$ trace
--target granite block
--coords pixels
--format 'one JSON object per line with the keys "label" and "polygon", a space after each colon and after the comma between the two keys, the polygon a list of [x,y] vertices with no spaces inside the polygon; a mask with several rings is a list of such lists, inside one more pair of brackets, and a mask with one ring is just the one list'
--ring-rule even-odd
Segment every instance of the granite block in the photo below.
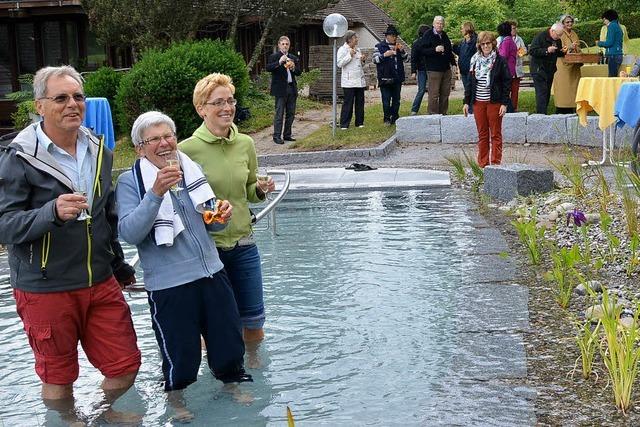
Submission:
{"label": "granite block", "polygon": [[484,168],[484,192],[489,195],[500,200],[508,201],[520,195],[525,196],[534,193],[543,193],[553,190],[553,170],[549,168],[538,167],[529,165],[516,163],[516,164],[493,166],[488,166]]}

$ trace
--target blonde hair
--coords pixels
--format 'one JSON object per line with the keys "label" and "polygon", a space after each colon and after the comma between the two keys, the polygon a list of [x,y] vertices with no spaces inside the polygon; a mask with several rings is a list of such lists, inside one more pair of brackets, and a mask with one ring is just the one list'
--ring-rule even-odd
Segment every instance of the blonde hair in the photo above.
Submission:
{"label": "blonde hair", "polygon": [[194,89],[193,96],[193,102],[194,108],[204,104],[215,89],[220,86],[229,88],[234,95],[235,93],[235,86],[233,85],[231,77],[225,74],[217,73],[213,73],[204,77],[198,81]]}
{"label": "blonde hair", "polygon": [[475,28],[473,23],[469,21],[465,21],[462,25],[461,28],[465,35],[468,34],[472,34],[475,32]]}
{"label": "blonde hair", "polygon": [[477,47],[478,51],[481,51],[481,43],[490,42],[492,43],[492,49],[495,50],[497,46],[497,42],[496,37],[494,33],[490,31],[482,31],[478,34],[477,43]]}

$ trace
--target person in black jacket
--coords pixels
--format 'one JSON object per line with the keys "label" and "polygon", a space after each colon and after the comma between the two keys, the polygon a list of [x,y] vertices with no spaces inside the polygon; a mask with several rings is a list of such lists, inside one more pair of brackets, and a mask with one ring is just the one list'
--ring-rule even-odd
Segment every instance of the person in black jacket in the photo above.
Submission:
{"label": "person in black jacket", "polygon": [[408,56],[403,45],[396,40],[400,33],[393,25],[389,25],[385,32],[385,40],[376,45],[372,61],[376,64],[378,81],[381,93],[383,108],[385,125],[393,125],[399,116],[400,96],[402,84],[405,79],[404,66],[403,62]]}
{"label": "person in black jacket", "polygon": [[421,25],[418,30],[418,38],[412,43],[410,60],[411,68],[411,78],[417,78],[417,92],[411,108],[411,115],[416,115],[418,112],[426,90],[427,79],[426,60],[422,47],[424,43],[423,35],[432,28],[427,25]]}
{"label": "person in black jacket", "polygon": [[[290,39],[286,36],[281,36],[278,41],[278,51],[269,56],[266,66],[266,70],[272,73],[270,94],[275,97],[275,107],[273,141],[277,144],[282,144],[286,141],[295,141],[292,135],[292,126],[295,115],[295,111],[297,98],[297,89],[296,76],[301,74],[298,57],[288,52],[290,47]],[[284,118],[284,132],[283,129],[283,116]]]}
{"label": "person in black jacket", "polygon": [[489,164],[500,164],[502,156],[502,118],[506,112],[510,97],[511,76],[505,59],[497,53],[497,42],[494,33],[482,31],[478,36],[478,52],[471,58],[469,71],[470,83],[465,90],[463,110],[465,117],[469,114],[469,106],[473,104],[474,116],[479,136],[478,147],[478,163],[482,168]]}
{"label": "person in black jacket", "polygon": [[564,31],[562,23],[556,22],[548,29],[536,35],[532,41],[529,52],[530,56],[530,72],[534,85],[536,97],[536,112],[539,114],[546,114],[550,98],[550,94],[554,76],[557,69],[556,63],[558,57],[564,56],[566,49],[563,49],[561,38]]}
{"label": "person in black jacket", "polygon": [[451,66],[455,66],[455,59],[453,54],[451,42],[447,34],[444,30],[444,18],[441,16],[436,16],[433,21],[433,29],[427,32],[423,35],[424,41],[424,53],[426,57],[426,66],[428,77],[428,110],[429,114],[446,114],[448,110],[448,100],[451,89],[451,79],[452,77]]}

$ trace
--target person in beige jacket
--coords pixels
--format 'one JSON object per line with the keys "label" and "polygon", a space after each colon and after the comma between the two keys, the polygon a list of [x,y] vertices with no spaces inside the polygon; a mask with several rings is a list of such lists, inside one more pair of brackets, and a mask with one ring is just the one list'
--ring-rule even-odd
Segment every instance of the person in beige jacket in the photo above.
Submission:
{"label": "person in beige jacket", "polygon": [[[581,64],[566,63],[563,57],[557,58],[557,70],[553,79],[554,100],[557,114],[568,114],[575,113],[576,109],[575,99],[578,85],[581,74],[580,68]],[[577,34],[573,29],[574,19],[571,15],[563,15],[560,21],[564,27],[564,31],[561,37],[562,48],[565,53],[580,53],[579,38]]]}
{"label": "person in beige jacket", "polygon": [[358,36],[354,31],[348,30],[344,37],[345,41],[344,45],[340,47],[337,53],[337,65],[342,69],[341,80],[341,85],[344,95],[344,99],[341,111],[340,120],[340,127],[343,131],[349,127],[355,106],[355,126],[359,128],[364,127],[364,92],[366,84],[364,75],[363,64],[366,58],[358,47]]}

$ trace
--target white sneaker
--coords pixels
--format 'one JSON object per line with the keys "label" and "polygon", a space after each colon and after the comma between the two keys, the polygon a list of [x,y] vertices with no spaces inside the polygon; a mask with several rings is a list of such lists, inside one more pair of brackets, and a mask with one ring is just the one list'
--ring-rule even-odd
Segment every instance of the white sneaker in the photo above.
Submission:
{"label": "white sneaker", "polygon": [[347,130],[349,129],[345,127],[341,127],[340,130]]}
{"label": "white sneaker", "polygon": [[366,126],[362,125],[360,125],[356,127],[360,128],[364,128]]}
{"label": "white sneaker", "polygon": [[410,115],[413,116],[417,115],[419,113],[412,111],[411,111]]}

